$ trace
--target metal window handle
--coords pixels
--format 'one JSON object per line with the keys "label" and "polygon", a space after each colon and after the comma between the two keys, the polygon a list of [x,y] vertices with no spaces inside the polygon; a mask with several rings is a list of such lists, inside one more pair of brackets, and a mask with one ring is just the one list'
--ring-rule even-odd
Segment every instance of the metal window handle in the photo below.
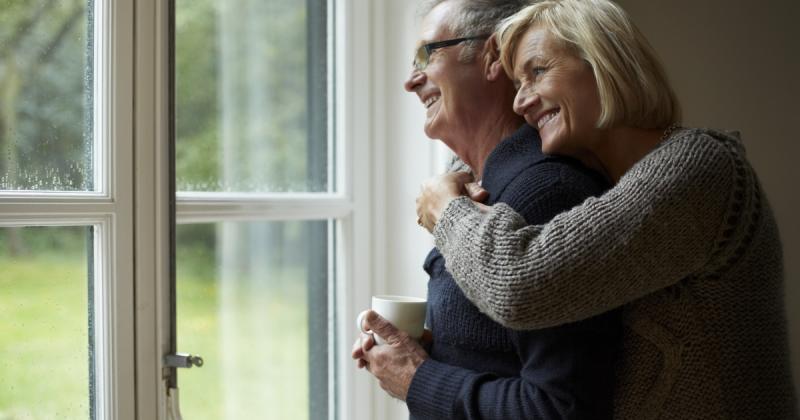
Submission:
{"label": "metal window handle", "polygon": [[166,367],[177,368],[190,368],[193,366],[202,367],[204,363],[202,357],[184,353],[178,353],[174,354],[170,354],[165,356],[165,363]]}

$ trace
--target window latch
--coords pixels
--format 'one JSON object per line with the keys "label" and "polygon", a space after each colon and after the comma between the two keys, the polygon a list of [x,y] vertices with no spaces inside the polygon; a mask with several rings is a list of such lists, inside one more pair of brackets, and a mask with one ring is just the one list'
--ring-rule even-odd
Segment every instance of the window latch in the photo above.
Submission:
{"label": "window latch", "polygon": [[201,356],[198,356],[185,353],[177,353],[175,354],[169,354],[165,356],[165,366],[171,368],[190,368],[194,366],[198,367],[202,367],[204,362]]}

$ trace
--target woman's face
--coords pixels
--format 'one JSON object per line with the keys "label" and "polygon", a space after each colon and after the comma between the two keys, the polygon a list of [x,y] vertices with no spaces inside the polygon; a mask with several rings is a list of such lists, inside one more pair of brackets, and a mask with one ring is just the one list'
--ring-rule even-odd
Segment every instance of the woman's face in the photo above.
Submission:
{"label": "woman's face", "polygon": [[525,33],[518,44],[515,53],[514,81],[519,88],[514,103],[514,111],[525,118],[528,123],[538,129],[542,142],[542,148],[544,153],[566,155],[580,158],[590,150],[599,137],[601,131],[595,127],[601,111],[597,85],[590,65],[568,48],[548,30],[539,26],[534,26]]}

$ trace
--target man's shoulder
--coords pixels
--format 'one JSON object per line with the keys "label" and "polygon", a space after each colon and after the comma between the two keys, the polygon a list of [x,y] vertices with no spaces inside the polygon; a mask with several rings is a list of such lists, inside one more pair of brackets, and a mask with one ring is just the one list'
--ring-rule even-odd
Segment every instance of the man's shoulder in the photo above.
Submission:
{"label": "man's shoulder", "polygon": [[508,205],[523,216],[529,223],[540,224],[549,221],[552,217],[581,203],[588,197],[599,196],[609,188],[607,181],[599,174],[584,167],[576,161],[558,157],[549,157],[533,163],[517,174],[496,198],[495,202],[502,202]]}
{"label": "man's shoulder", "polygon": [[600,195],[611,186],[603,175],[586,167],[577,160],[559,156],[547,156],[533,162],[513,179],[508,187],[516,187],[507,189],[499,198],[503,198],[506,194],[521,190],[530,190],[534,191],[546,189],[550,192],[556,191],[577,192],[584,192],[588,196]]}

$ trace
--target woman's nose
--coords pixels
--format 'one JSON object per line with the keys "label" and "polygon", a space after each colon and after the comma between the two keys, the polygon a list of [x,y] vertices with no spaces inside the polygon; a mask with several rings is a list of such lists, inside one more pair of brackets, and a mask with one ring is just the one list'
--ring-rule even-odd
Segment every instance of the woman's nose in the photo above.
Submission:
{"label": "woman's nose", "polygon": [[425,76],[424,72],[417,70],[416,68],[412,68],[411,72],[409,76],[405,82],[404,85],[405,90],[409,92],[414,92],[416,88],[420,85],[424,83]]}
{"label": "woman's nose", "polygon": [[523,85],[517,92],[513,105],[514,112],[523,117],[531,107],[537,103],[538,97],[534,91],[530,88]]}

